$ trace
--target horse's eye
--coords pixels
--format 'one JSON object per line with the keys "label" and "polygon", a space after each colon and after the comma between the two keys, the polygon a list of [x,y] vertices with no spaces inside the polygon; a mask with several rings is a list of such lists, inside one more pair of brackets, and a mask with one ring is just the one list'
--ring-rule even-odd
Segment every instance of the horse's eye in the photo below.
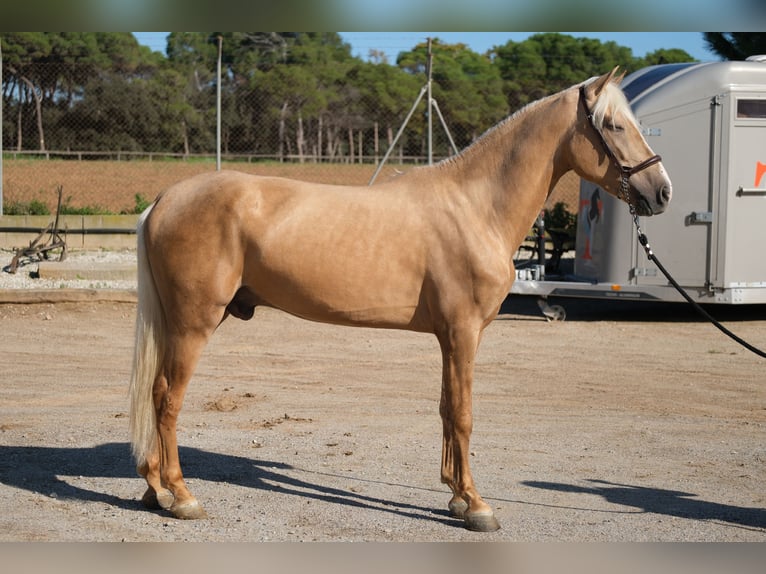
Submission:
{"label": "horse's eye", "polygon": [[615,132],[623,132],[624,128],[620,125],[612,122],[607,122],[606,121],[605,126],[608,130]]}

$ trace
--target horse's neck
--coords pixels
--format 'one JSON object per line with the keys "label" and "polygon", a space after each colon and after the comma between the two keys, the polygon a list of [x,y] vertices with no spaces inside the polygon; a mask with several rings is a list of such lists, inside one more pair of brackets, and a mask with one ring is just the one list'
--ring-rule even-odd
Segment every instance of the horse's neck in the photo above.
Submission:
{"label": "horse's neck", "polygon": [[477,201],[491,207],[496,222],[510,249],[515,251],[519,243],[527,233],[556,183],[570,168],[562,159],[567,156],[560,151],[565,144],[572,121],[563,117],[565,104],[562,93],[531,105],[501,123],[453,160],[445,164],[444,168],[448,170],[467,194],[473,194]]}

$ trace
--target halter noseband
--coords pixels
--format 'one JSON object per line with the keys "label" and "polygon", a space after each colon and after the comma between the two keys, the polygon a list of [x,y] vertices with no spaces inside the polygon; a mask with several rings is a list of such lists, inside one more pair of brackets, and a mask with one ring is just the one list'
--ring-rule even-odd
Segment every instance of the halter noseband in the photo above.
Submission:
{"label": "halter noseband", "polygon": [[628,201],[629,177],[661,161],[661,156],[656,154],[633,167],[628,166],[621,164],[601,132],[596,126],[594,120],[594,115],[588,106],[585,94],[585,87],[581,85],[579,89],[579,97],[585,111],[590,124],[593,128],[597,135],[607,156],[619,170],[621,175],[621,184],[618,196],[621,199],[627,201],[632,211],[634,210],[632,203]]}

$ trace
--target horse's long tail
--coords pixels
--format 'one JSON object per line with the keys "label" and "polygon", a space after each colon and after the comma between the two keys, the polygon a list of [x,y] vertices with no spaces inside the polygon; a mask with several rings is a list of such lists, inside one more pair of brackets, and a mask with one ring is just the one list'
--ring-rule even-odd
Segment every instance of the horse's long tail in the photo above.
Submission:
{"label": "horse's long tail", "polygon": [[137,228],[137,288],[138,298],[135,333],[135,342],[132,372],[129,390],[130,400],[130,431],[133,456],[139,466],[146,462],[147,458],[157,445],[157,424],[153,401],[153,386],[159,372],[163,357],[164,333],[164,314],[148,259],[144,235],[147,218],[151,210],[151,206],[140,217]]}

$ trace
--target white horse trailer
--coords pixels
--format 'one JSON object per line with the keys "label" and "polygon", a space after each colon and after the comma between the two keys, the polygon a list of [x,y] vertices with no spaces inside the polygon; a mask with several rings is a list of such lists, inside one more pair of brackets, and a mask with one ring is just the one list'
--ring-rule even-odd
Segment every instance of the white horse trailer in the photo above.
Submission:
{"label": "white horse trailer", "polygon": [[[766,303],[766,234],[766,63],[761,57],[745,61],[736,61],[661,65],[645,68],[626,77],[621,85],[652,149],[660,155],[673,183],[673,195],[668,211],[655,217],[639,218],[656,257],[693,299],[701,303]],[[643,300],[680,301],[684,300],[648,258],[639,242],[628,207],[592,183],[581,181],[574,272],[555,281],[542,278],[540,271],[521,270],[511,292],[528,295]]]}

